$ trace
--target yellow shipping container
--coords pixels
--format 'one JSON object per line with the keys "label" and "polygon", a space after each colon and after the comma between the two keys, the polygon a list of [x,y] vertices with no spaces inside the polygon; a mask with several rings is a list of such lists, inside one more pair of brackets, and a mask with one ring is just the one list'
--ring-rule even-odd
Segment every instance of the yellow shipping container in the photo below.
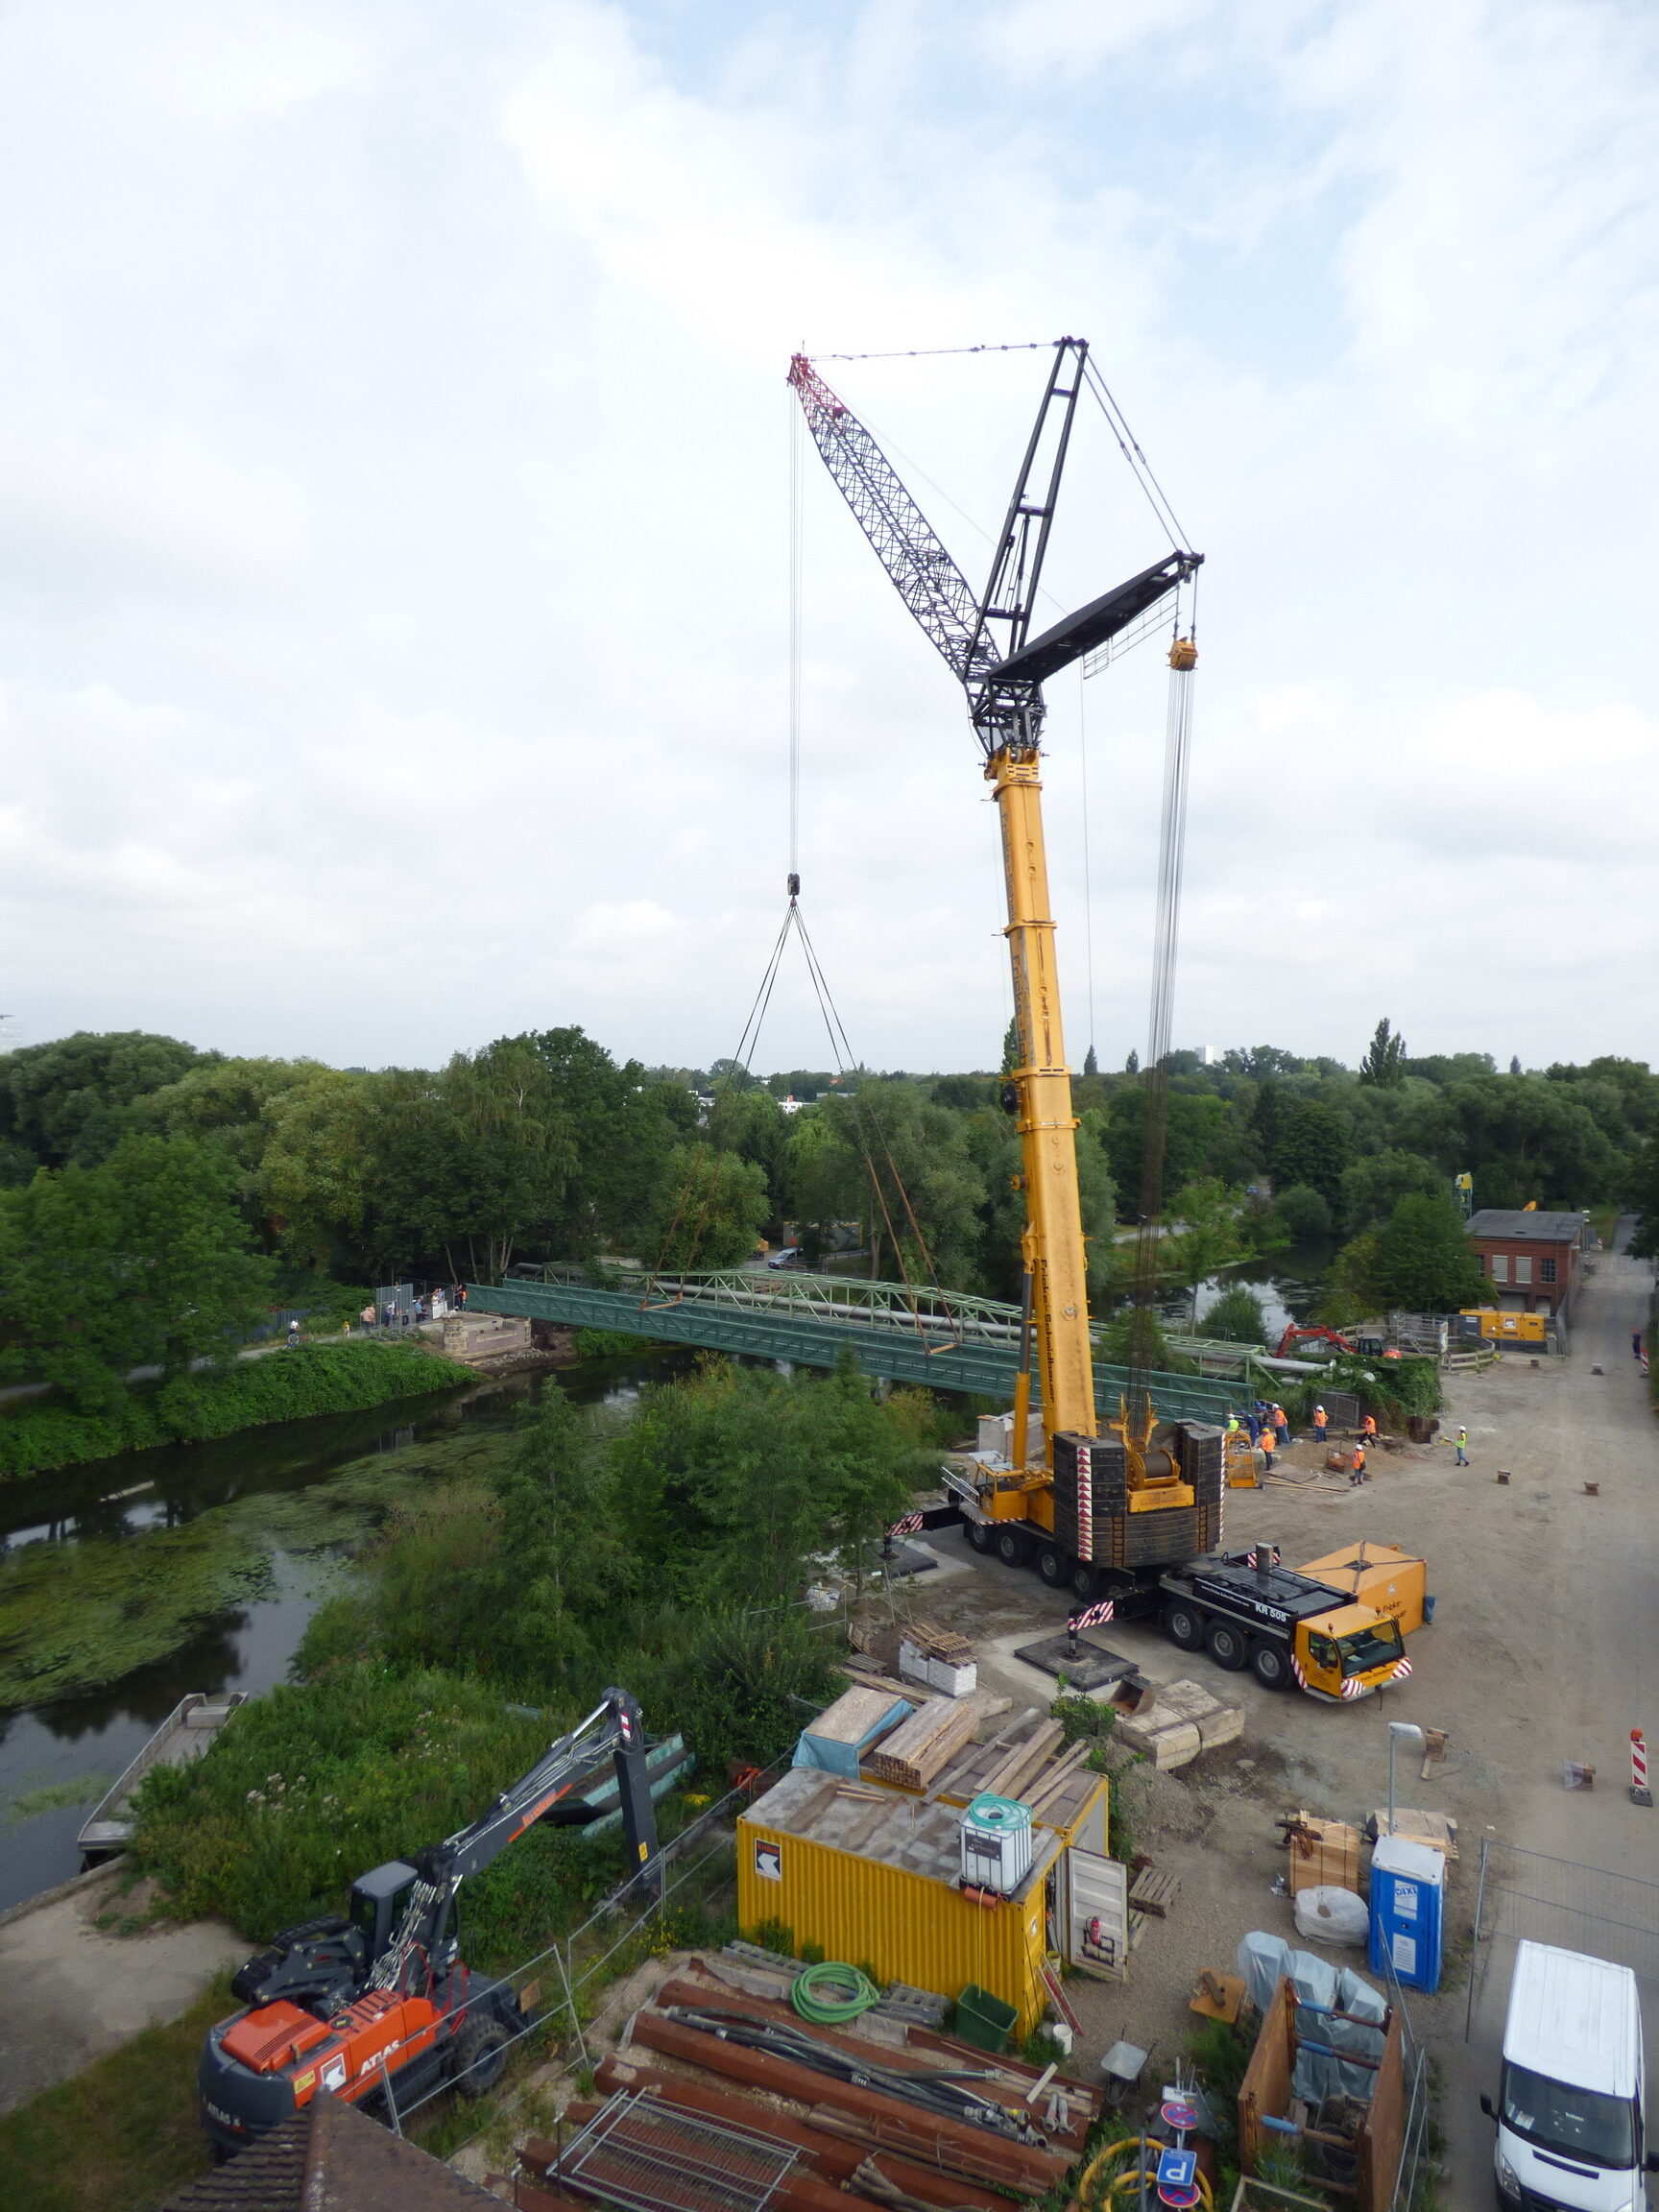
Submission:
{"label": "yellow shipping container", "polygon": [[1301,1573],[1351,1595],[1355,1601],[1396,1620],[1402,1634],[1408,1634],[1424,1625],[1427,1563],[1396,1547],[1364,1540],[1302,1566]]}
{"label": "yellow shipping container", "polygon": [[1046,1953],[1046,1897],[1048,1877],[1071,1839],[1085,1833],[1091,1844],[1104,1850],[1107,1778],[1090,1792],[1066,1831],[1033,1827],[1031,1871],[1004,1902],[986,1906],[966,1895],[956,1882],[961,1811],[948,1805],[864,1783],[853,1786],[814,1769],[798,1768],[785,1775],[738,1822],[738,1914],[746,1937],[763,1941],[768,1922],[788,1929],[794,1950],[813,1944],[829,1957],[864,1966],[882,1982],[901,1981],[954,1999],[973,1983],[1017,2009],[1016,2035],[1028,2034],[1042,2020],[1050,1999],[1042,1972]]}

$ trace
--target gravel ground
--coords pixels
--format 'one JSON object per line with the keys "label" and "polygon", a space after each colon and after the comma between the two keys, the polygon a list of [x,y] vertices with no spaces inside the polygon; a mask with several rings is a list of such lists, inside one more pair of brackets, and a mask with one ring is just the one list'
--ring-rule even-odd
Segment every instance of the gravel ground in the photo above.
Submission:
{"label": "gravel ground", "polygon": [[[1127,1781],[1139,1846],[1183,1882],[1171,1917],[1148,1923],[1126,1986],[1076,1982],[1090,2064],[1120,2034],[1171,2059],[1192,2023],[1186,2002],[1203,1966],[1232,1967],[1239,1936],[1255,1927],[1295,1937],[1289,1902],[1270,1892],[1283,1863],[1275,1818],[1299,1807],[1360,1824],[1387,1796],[1387,1720],[1406,1718],[1449,1732],[1448,1762],[1425,1782],[1408,1754],[1399,1758],[1399,1800],[1455,1815],[1463,1852],[1449,1887],[1448,1974],[1437,1997],[1409,1998],[1409,2013],[1445,2071],[1453,2202],[1475,2205],[1490,2197],[1491,2128],[1478,2112],[1478,2093],[1493,2086],[1508,1964],[1503,1945],[1490,1953],[1469,2044],[1463,2042],[1468,1951],[1482,1837],[1628,1876],[1659,1879],[1659,1814],[1635,1809],[1625,1796],[1629,1728],[1642,1724],[1659,1750],[1659,1628],[1652,1600],[1652,1518],[1659,1475],[1654,1421],[1630,1352],[1630,1330],[1644,1324],[1651,1265],[1602,1254],[1580,1294],[1570,1358],[1509,1357],[1486,1375],[1450,1379],[1444,1431],[1468,1423],[1472,1466],[1456,1470],[1449,1443],[1374,1454],[1372,1481],[1228,1493],[1226,1543],[1272,1538],[1293,1567],[1364,1536],[1427,1557],[1436,1622],[1408,1640],[1413,1678],[1383,1695],[1340,1708],[1220,1673],[1205,1656],[1181,1654],[1150,1629],[1114,1623],[1094,1636],[1161,1681],[1188,1675],[1245,1709],[1245,1736],[1166,1777],[1138,1767]],[[1026,1572],[976,1557],[955,1534],[937,1542],[944,1570],[915,1582],[915,1610],[973,1635],[980,1650],[980,1684],[1026,1705],[1046,1702],[1052,1685],[1012,1656],[1013,1647],[1063,1622],[1066,1604]],[[1558,1914],[1528,1929],[1507,1909],[1516,1931],[1572,1944],[1573,1925]],[[1593,1792],[1567,1792],[1561,1764],[1570,1757],[1597,1767]],[[1633,1965],[1659,1968],[1659,1910],[1654,1943],[1620,1942]],[[1287,1473],[1313,1477],[1317,1455],[1302,1444],[1288,1454]],[[1363,1967],[1360,1952],[1326,1954]]]}

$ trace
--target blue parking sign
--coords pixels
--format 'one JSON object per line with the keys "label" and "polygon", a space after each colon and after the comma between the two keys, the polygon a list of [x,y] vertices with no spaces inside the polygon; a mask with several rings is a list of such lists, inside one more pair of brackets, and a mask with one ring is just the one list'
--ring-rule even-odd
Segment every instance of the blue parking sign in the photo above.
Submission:
{"label": "blue parking sign", "polygon": [[1185,2149],[1166,2149],[1161,2152],[1155,2174],[1160,2200],[1165,2204],[1176,2207],[1189,2207],[1198,2204],[1198,2192],[1196,2178],[1197,2155],[1195,2151]]}

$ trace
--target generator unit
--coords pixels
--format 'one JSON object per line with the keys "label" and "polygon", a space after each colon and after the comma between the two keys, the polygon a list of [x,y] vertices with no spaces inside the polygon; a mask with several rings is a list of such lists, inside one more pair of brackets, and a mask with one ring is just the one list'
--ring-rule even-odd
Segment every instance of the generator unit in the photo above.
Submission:
{"label": "generator unit", "polygon": [[1010,1895],[1031,1870],[1033,1853],[1031,1813],[1025,1805],[985,1791],[973,1800],[962,1816],[960,1850],[961,1881],[965,1887],[986,1890],[998,1895]]}

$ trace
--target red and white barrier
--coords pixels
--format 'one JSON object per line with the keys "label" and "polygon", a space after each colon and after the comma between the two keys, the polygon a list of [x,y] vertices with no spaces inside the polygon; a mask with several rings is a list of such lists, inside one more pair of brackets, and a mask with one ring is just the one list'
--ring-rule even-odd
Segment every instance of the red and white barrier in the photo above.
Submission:
{"label": "red and white barrier", "polygon": [[1631,1780],[1629,1794],[1632,1802],[1639,1806],[1651,1808],[1653,1801],[1648,1784],[1647,1751],[1644,1732],[1640,1729],[1631,1729],[1630,1734]]}

